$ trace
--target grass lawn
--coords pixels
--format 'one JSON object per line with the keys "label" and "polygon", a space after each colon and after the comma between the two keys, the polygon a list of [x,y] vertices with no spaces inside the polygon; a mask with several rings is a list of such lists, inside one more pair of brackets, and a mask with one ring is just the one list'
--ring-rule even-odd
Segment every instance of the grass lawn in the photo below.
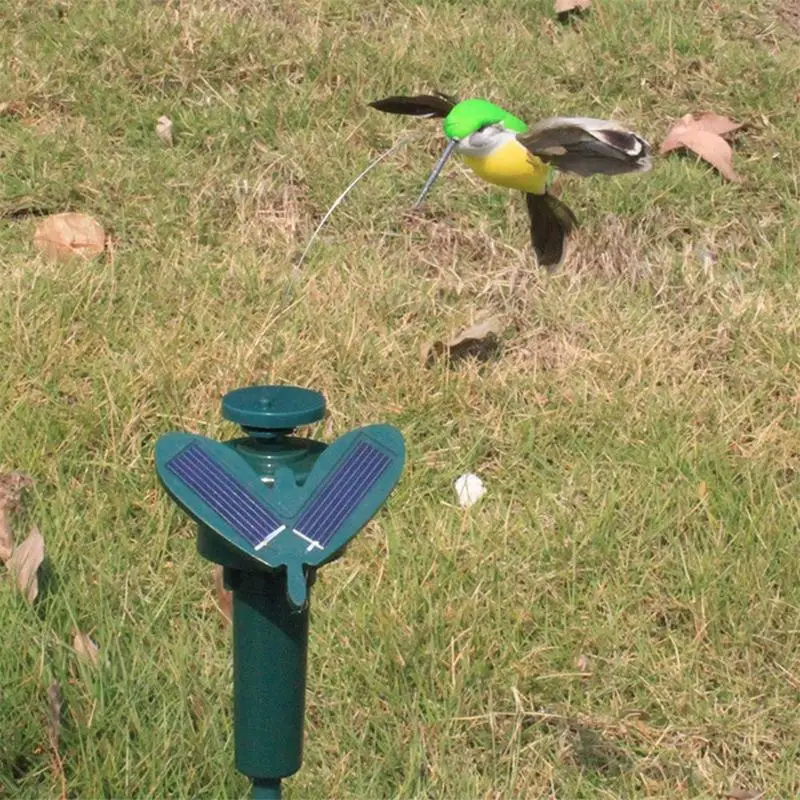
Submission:
{"label": "grass lawn", "polygon": [[[19,469],[37,482],[14,524],[19,539],[36,523],[48,550],[39,600],[30,607],[8,581],[0,581],[0,798],[243,797],[249,785],[233,768],[230,631],[217,611],[211,568],[195,551],[192,527],[156,484],[152,449],[157,436],[175,428],[227,439],[237,431],[219,416],[221,394],[250,383],[293,383],[325,392],[329,418],[309,434],[329,440],[360,424],[390,421],[407,437],[408,467],[388,506],[313,588],[305,766],[286,786],[287,798],[724,798],[733,787],[776,799],[800,797],[800,358],[798,34],[796,0],[598,0],[584,21],[557,24],[550,1],[349,0],[3,0],[0,20],[0,473]],[[647,175],[560,181],[562,196],[582,220],[562,269],[550,276],[533,266],[523,202],[480,183],[454,158],[419,213],[408,211],[444,142],[438,122],[384,116],[365,106],[373,98],[431,90],[489,98],[531,122],[554,113],[615,118],[658,145],[677,117],[709,109],[748,124],[732,145],[742,184],[729,183],[694,157],[664,156]],[[97,217],[112,239],[107,255],[91,262],[49,263],[31,245],[41,215],[69,210]],[[419,348],[491,313],[503,320],[502,348],[487,361],[423,365]],[[375,169],[332,216],[287,295],[293,264],[322,214],[353,176],[405,131],[414,138]],[[489,493],[468,512],[456,507],[452,480],[466,470],[480,474]],[[58,758],[49,743],[47,690],[56,681],[63,696]],[[101,649],[97,668],[76,656],[72,630],[89,632]],[[162,114],[174,120],[174,147],[154,134]]]}

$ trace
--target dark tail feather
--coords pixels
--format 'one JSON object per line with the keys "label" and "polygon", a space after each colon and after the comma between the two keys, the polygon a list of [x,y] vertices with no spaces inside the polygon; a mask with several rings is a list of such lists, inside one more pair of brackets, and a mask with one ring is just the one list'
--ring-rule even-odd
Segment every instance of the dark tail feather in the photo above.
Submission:
{"label": "dark tail feather", "polygon": [[538,195],[527,193],[525,195],[530,224],[532,243],[539,265],[548,268],[558,265],[563,257],[566,237],[578,224],[577,219],[568,207],[551,194]]}
{"label": "dark tail feather", "polygon": [[400,96],[394,96],[371,102],[370,106],[380,111],[393,114],[443,118],[447,116],[457,102],[454,98],[441,94],[434,95],[420,95],[412,97]]}

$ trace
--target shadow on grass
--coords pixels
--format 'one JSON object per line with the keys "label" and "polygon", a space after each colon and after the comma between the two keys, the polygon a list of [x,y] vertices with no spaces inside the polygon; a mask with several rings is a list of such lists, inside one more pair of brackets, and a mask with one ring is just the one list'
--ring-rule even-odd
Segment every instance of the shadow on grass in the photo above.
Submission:
{"label": "shadow on grass", "polygon": [[434,343],[430,348],[426,356],[426,365],[430,366],[437,360],[442,359],[447,367],[452,369],[456,368],[461,364],[471,359],[481,363],[485,363],[499,359],[502,354],[502,346],[500,341],[493,333],[484,338],[470,338],[452,345],[448,345],[441,342]]}
{"label": "shadow on grass", "polygon": [[578,724],[571,726],[571,733],[575,736],[574,751],[575,760],[584,768],[611,777],[633,772],[636,766],[634,761],[627,752],[597,731]]}

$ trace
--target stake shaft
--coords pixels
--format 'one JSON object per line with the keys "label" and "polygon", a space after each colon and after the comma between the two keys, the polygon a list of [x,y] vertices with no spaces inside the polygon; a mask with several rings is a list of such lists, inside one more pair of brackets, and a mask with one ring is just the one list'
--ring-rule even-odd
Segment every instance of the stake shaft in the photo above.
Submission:
{"label": "stake shaft", "polygon": [[281,779],[253,779],[251,796],[252,800],[280,800],[281,796]]}

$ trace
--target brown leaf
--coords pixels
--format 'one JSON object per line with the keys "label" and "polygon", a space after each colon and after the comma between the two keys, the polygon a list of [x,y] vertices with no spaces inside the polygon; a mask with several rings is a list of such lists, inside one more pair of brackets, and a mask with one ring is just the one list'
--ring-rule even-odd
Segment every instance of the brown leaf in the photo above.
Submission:
{"label": "brown leaf", "polygon": [[453,361],[459,360],[474,355],[480,359],[485,359],[496,349],[498,336],[503,331],[503,323],[498,317],[491,317],[479,323],[474,324],[462,330],[449,340],[423,344],[421,351],[421,356],[423,363],[429,364],[437,357],[443,355]]}
{"label": "brown leaf", "polygon": [[696,123],[700,125],[702,129],[721,136],[734,132],[742,128],[743,123],[736,123],[724,116],[718,115],[712,112],[703,112],[695,116]]}
{"label": "brown leaf", "polygon": [[88,635],[76,630],[74,632],[73,647],[78,657],[88,662],[93,666],[97,666],[99,658],[99,647]]}
{"label": "brown leaf", "polygon": [[218,565],[214,567],[213,575],[217,598],[217,603],[220,611],[227,622],[230,623],[232,618],[232,592],[225,588],[223,577],[223,567]]}
{"label": "brown leaf", "polygon": [[729,118],[709,112],[694,115],[686,114],[670,129],[659,150],[660,154],[664,154],[683,145],[682,136],[686,131],[697,130],[703,130],[721,136],[742,128],[743,124],[733,122]]}
{"label": "brown leaf", "polygon": [[580,13],[588,9],[591,5],[591,0],[555,0],[555,13],[560,16],[576,12]]}
{"label": "brown leaf", "polygon": [[5,564],[12,555],[14,546],[13,531],[10,520],[10,513],[19,509],[22,492],[33,485],[33,479],[18,472],[0,474],[0,562]]}
{"label": "brown leaf", "polygon": [[732,150],[729,144],[721,137],[715,134],[699,130],[686,131],[682,136],[684,146],[691,150],[718,170],[728,180],[736,182],[742,180],[732,168]]}
{"label": "brown leaf", "polygon": [[38,594],[38,581],[37,572],[44,558],[44,540],[37,528],[33,527],[25,541],[15,549],[13,554],[7,563],[8,570],[14,577],[20,590],[24,595],[29,603],[33,603]]}
{"label": "brown leaf", "polygon": [[764,796],[764,792],[760,791],[753,791],[736,788],[731,788],[726,794],[726,800],[758,800]]}
{"label": "brown leaf", "polygon": [[21,495],[24,490],[32,487],[34,483],[32,478],[18,471],[0,474],[0,498],[11,495],[13,499],[4,501],[7,503],[18,503]]}
{"label": "brown leaf", "polygon": [[11,525],[7,508],[0,504],[0,561],[4,564],[8,561],[13,552],[14,546],[13,530]]}
{"label": "brown leaf", "polygon": [[98,222],[85,214],[68,212],[54,215],[46,218],[37,226],[34,236],[34,245],[49,258],[58,261],[64,261],[74,257],[90,259],[103,253],[105,245],[105,232]]}
{"label": "brown leaf", "polygon": [[721,136],[742,128],[742,124],[736,123],[725,117],[709,112],[696,115],[687,114],[678,121],[668,133],[661,145],[659,151],[662,155],[680,147],[687,148],[716,168],[726,179],[733,181],[741,180],[732,167],[732,148]]}

